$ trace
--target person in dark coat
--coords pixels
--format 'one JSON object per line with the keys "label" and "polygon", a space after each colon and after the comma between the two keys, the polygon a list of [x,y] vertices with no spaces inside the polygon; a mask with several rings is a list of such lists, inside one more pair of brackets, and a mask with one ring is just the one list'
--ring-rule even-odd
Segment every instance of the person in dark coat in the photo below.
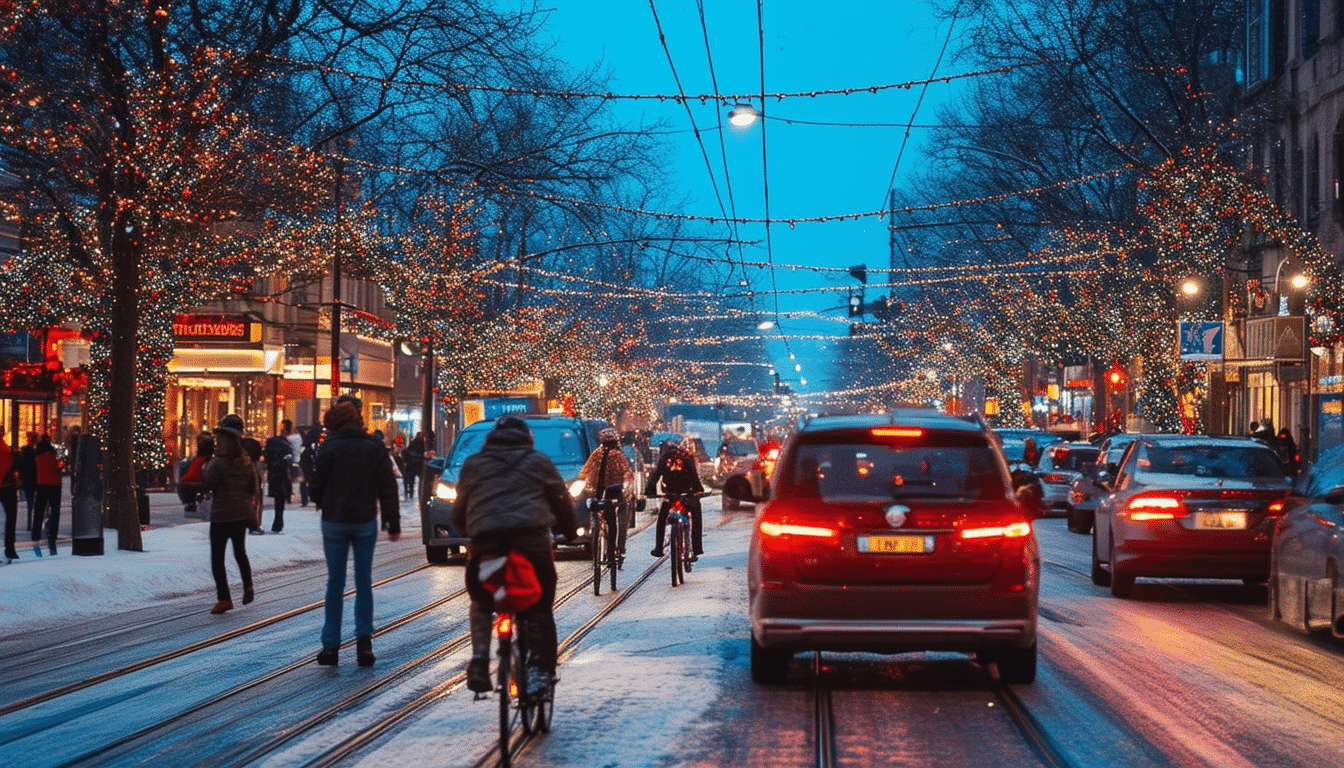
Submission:
{"label": "person in dark coat", "polygon": [[1272,446],[1288,474],[1295,477],[1298,471],[1298,447],[1289,429],[1285,427],[1280,429]]}
{"label": "person in dark coat", "polygon": [[[263,461],[264,449],[260,441],[253,437],[244,435],[241,440],[243,450],[251,460],[254,472],[257,476],[259,489],[263,483],[265,471],[265,466]],[[257,507],[253,522],[249,528],[249,533],[256,535],[264,535],[264,530],[261,526],[261,506],[260,502],[261,496],[259,492]]]}
{"label": "person in dark coat", "polygon": [[[704,489],[698,471],[694,456],[676,441],[668,440],[661,445],[662,451],[655,470],[646,481],[645,496],[650,497],[703,493]],[[688,496],[684,501],[685,508],[691,520],[693,559],[703,554],[702,519],[701,504],[696,496]],[[656,525],[656,546],[651,552],[652,557],[662,557],[667,515],[671,505],[665,498],[660,507]],[[658,487],[661,481],[662,487],[661,494]]]}
{"label": "person in dark coat", "polygon": [[217,602],[211,610],[211,614],[221,614],[233,608],[224,557],[226,548],[231,542],[243,585],[243,605],[249,604],[254,598],[252,574],[246,550],[246,533],[255,523],[261,500],[261,489],[253,458],[243,447],[243,420],[235,413],[224,417],[213,431],[216,441],[214,456],[206,463],[203,473],[205,484],[212,497],[209,532],[212,572],[217,591]]}
{"label": "person in dark coat", "polygon": [[350,402],[338,402],[323,416],[327,434],[314,460],[314,472],[310,479],[310,493],[321,512],[321,525],[328,576],[325,597],[325,616],[321,634],[322,648],[317,657],[319,665],[337,665],[341,638],[341,626],[348,557],[352,551],[356,594],[354,610],[358,665],[371,666],[375,661],[371,643],[373,624],[372,561],[379,528],[378,517],[380,510],[390,542],[400,539],[399,495],[391,459],[384,444],[366,432],[359,410]]}
{"label": "person in dark coat", "polygon": [[279,534],[284,528],[284,507],[292,492],[292,468],[293,464],[292,447],[288,434],[292,427],[282,426],[281,432],[267,439],[264,448],[264,454],[268,491],[268,495],[274,500],[274,513],[271,531]]}
{"label": "person in dark coat", "polygon": [[423,470],[423,465],[426,454],[426,442],[424,431],[417,433],[403,451],[402,455],[404,467],[403,474],[405,493],[405,498],[410,499],[415,498],[415,485]]}
{"label": "person in dark coat", "polygon": [[469,558],[464,580],[471,596],[470,621],[473,654],[468,666],[468,687],[478,693],[490,690],[489,667],[490,635],[495,596],[481,584],[479,572],[482,559],[517,551],[532,564],[542,589],[538,602],[518,615],[517,620],[526,622],[533,644],[535,669],[529,672],[528,680],[546,686],[556,670],[557,639],[553,611],[557,577],[553,556],[553,531],[571,538],[577,535],[577,516],[564,480],[549,457],[534,448],[533,436],[525,421],[514,416],[502,416],[485,438],[481,451],[467,458],[460,471],[451,524],[470,537]]}

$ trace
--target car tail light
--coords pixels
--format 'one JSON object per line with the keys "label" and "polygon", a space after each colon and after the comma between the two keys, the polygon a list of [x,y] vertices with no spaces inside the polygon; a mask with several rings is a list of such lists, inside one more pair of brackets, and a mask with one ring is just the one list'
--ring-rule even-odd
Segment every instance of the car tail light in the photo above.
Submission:
{"label": "car tail light", "polygon": [[1005,524],[986,526],[978,526],[961,529],[959,534],[962,539],[983,539],[1000,537],[1005,538],[1023,538],[1031,535],[1032,531],[1031,523],[1026,521],[1018,521]]}
{"label": "car tail light", "polygon": [[1286,499],[1280,498],[1271,501],[1268,505],[1265,513],[1270,516],[1279,516],[1284,513],[1286,506]]}
{"label": "car tail light", "polygon": [[772,537],[796,536],[803,537],[830,538],[839,536],[839,531],[834,529],[821,526],[805,525],[763,520],[759,525],[759,529],[763,536]]}
{"label": "car tail light", "polygon": [[1041,477],[1042,482],[1054,484],[1063,484],[1071,481],[1068,475],[1060,473],[1049,473],[1042,476]]}
{"label": "car tail light", "polygon": [[923,436],[923,430],[919,428],[905,427],[892,427],[876,427],[871,430],[871,434],[878,437],[888,437],[919,438]]}
{"label": "car tail light", "polygon": [[1150,494],[1137,494],[1128,501],[1119,515],[1136,522],[1168,520],[1187,517],[1189,513],[1182,499],[1178,496],[1168,493],[1152,493]]}

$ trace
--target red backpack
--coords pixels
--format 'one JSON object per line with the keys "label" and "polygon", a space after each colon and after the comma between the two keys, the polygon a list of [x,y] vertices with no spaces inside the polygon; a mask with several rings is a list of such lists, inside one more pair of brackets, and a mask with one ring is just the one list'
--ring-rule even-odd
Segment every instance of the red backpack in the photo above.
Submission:
{"label": "red backpack", "polygon": [[478,576],[483,587],[494,595],[496,613],[518,613],[536,604],[541,598],[542,588],[533,566],[529,560],[518,551],[510,550],[507,555],[482,558],[478,566]]}

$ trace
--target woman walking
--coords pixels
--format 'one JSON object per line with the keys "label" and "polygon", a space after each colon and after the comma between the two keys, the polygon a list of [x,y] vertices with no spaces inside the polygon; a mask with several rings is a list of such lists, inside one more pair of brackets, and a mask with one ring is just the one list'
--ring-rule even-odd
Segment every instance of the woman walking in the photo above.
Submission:
{"label": "woman walking", "polygon": [[47,533],[50,555],[57,555],[56,543],[60,521],[62,465],[48,434],[42,434],[34,453],[37,483],[32,524],[32,537],[34,554],[42,556],[41,543],[44,522]]}
{"label": "woman walking", "polygon": [[372,559],[379,528],[377,516],[380,509],[390,541],[400,538],[399,495],[392,462],[383,443],[366,432],[359,410],[351,403],[340,401],[325,414],[323,422],[328,434],[314,460],[314,472],[310,479],[310,492],[321,513],[321,525],[328,575],[325,597],[325,615],[321,635],[322,648],[317,657],[318,664],[328,666],[337,665],[341,640],[341,627],[348,556],[353,552],[355,591],[354,615],[358,665],[371,667],[375,661],[371,643],[373,628]]}
{"label": "woman walking", "polygon": [[262,488],[251,458],[243,449],[243,421],[237,414],[228,414],[213,431],[216,436],[215,454],[204,467],[204,480],[212,498],[209,533],[212,571],[217,591],[217,602],[211,610],[211,614],[221,614],[233,608],[224,557],[226,548],[231,541],[243,585],[243,605],[253,602],[254,596],[252,574],[246,548],[247,531],[258,524]]}
{"label": "woman walking", "polygon": [[19,479],[17,453],[10,448],[1,435],[0,437],[0,506],[3,506],[5,516],[4,543],[6,560],[11,563],[19,558],[16,549],[16,532]]}

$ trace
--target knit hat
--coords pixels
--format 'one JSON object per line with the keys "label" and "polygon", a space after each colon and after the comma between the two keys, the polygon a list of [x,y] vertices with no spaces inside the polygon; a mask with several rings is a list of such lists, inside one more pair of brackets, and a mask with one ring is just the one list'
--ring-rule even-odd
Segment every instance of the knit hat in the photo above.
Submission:
{"label": "knit hat", "polygon": [[244,423],[240,416],[236,414],[229,414],[222,418],[218,425],[213,431],[216,433],[227,433],[232,434],[240,438],[244,436]]}

